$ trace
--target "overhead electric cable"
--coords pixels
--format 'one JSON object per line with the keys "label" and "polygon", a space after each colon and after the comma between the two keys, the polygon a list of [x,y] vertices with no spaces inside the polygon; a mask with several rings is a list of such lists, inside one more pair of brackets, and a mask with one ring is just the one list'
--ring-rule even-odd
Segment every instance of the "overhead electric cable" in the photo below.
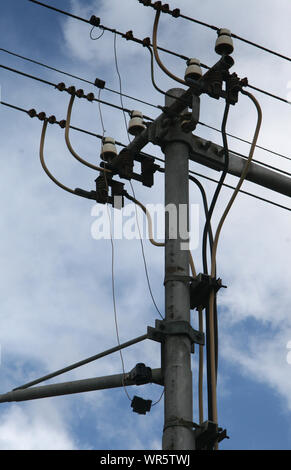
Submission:
{"label": "overhead electric cable", "polygon": [[111,173],[111,170],[105,169],[107,168],[102,168],[99,166],[94,165],[80,157],[75,151],[72,146],[70,141],[69,134],[70,125],[71,119],[71,114],[75,96],[76,95],[72,94],[68,107],[65,131],[65,139],[67,147],[72,155],[81,163],[86,166],[92,169],[99,171],[107,172]]}
{"label": "overhead electric cable", "polygon": [[[73,74],[49,65],[24,56],[8,50],[6,49],[0,48],[0,52],[1,51],[24,60],[38,65],[48,69],[56,72],[76,79],[94,86],[95,87],[95,83],[82,77]],[[127,98],[141,103],[154,108],[159,109],[159,106],[144,100],[132,96],[127,94],[123,93],[123,96]],[[108,91],[115,94],[120,94],[120,92],[110,88],[104,85],[104,90]]]}
{"label": "overhead electric cable", "polygon": [[[240,91],[252,100],[256,107],[258,115],[257,123],[253,139],[253,143],[250,150],[248,159],[245,165],[238,183],[220,220],[217,227],[214,239],[211,260],[211,276],[214,277],[215,273],[216,257],[217,247],[220,233],[224,222],[231,208],[240,188],[244,181],[248,171],[255,149],[256,142],[258,138],[262,120],[262,112],[259,104],[255,97],[250,93],[244,90]],[[212,384],[216,384],[215,360],[214,333],[214,291],[211,290],[209,304],[209,317],[211,341],[210,340],[211,352],[211,368]],[[212,388],[213,394],[212,399],[213,415],[213,419],[217,424],[217,407],[216,386]]]}
{"label": "overhead electric cable", "polygon": [[[95,83],[91,81],[56,68],[27,57],[18,54],[0,47],[0,51],[4,52],[22,59],[36,64],[46,68],[76,79],[95,86]],[[150,46],[146,45],[147,50],[151,53],[151,77],[154,88],[159,92],[164,95],[168,95],[166,91],[161,90],[156,84],[154,76],[154,66],[153,68],[154,61],[153,54],[152,50]],[[157,109],[161,109],[161,106],[148,102],[124,93],[122,93],[122,96],[135,101],[139,102]],[[259,145],[256,145],[256,147],[274,155],[291,161],[291,157],[289,157],[283,154]],[[215,131],[221,133],[221,130],[215,127],[200,121],[197,123],[202,126],[206,127]],[[251,144],[251,142],[247,140],[229,133],[226,135],[233,138],[246,143]],[[120,91],[114,90],[105,86],[104,85],[104,89],[115,94],[120,95]],[[22,73],[13,69],[8,69],[17,73]],[[274,167],[270,167],[278,171],[282,171]],[[261,164],[267,165],[260,161]],[[34,79],[37,77],[31,77]],[[100,100],[100,97],[97,98]]]}
{"label": "overhead electric cable", "polygon": [[[176,18],[179,17],[195,23],[213,30],[219,32],[222,28],[216,26],[186,15],[180,12],[180,9],[178,8],[171,10],[170,9],[168,4],[164,5],[160,2],[152,3],[147,1],[139,0],[138,1],[146,6],[149,6],[160,12],[166,13]],[[230,33],[232,37],[262,50],[278,57],[287,61],[291,62],[291,58],[268,48],[257,43],[249,40],[238,35],[234,33]],[[158,6],[157,3],[161,3]]]}
{"label": "overhead electric cable", "polygon": [[[157,312],[162,319],[164,318],[159,309],[156,302],[152,290],[148,270],[142,238],[138,219],[137,206],[137,202],[133,185],[130,180],[130,185],[133,196],[131,200],[135,203],[135,216],[138,230],[144,267],[149,292],[154,306]],[[114,33],[114,54],[115,66],[118,77],[119,82],[120,100],[122,108],[124,107],[123,103],[122,94],[122,83],[121,76],[118,64],[117,49],[116,38],[118,37]],[[129,143],[130,143],[130,140],[127,121],[125,113],[123,112],[125,126]],[[161,398],[160,399],[155,403],[158,403]]]}
{"label": "overhead electric cable", "polygon": [[[99,27],[107,31],[118,34],[125,39],[130,40],[143,45],[143,40],[133,37],[132,32],[130,30],[131,36],[127,33],[123,33],[112,28],[109,28],[105,26],[100,24]],[[57,9],[48,5],[35,0],[28,0],[37,4],[56,11],[65,15],[70,16],[76,19],[78,19],[91,25],[90,21],[71,14],[63,10]],[[248,87],[255,89],[261,93],[266,94],[266,95],[284,102],[287,104],[290,104],[288,100],[277,96],[262,89],[256,87],[254,88],[253,85],[247,84]],[[161,47],[157,45],[157,49],[177,57],[187,62],[190,58],[183,55]],[[201,67],[208,69],[210,69],[210,67],[200,62]],[[234,34],[233,37],[237,37]]]}
{"label": "overhead electric cable", "polygon": [[40,148],[39,153],[40,151],[40,161],[43,169],[49,178],[58,186],[62,189],[75,195],[76,195],[75,191],[57,180],[48,169],[45,162],[44,155],[44,146],[47,127],[48,121],[46,118],[43,123],[42,134],[41,132]]}
{"label": "overhead electric cable", "polygon": [[157,36],[158,26],[160,15],[160,10],[157,10],[154,22],[152,38],[153,49],[156,61],[161,69],[162,70],[171,78],[176,81],[183,85],[187,86],[185,81],[177,76],[175,75],[167,69],[161,60],[158,53],[157,44]]}
{"label": "overhead electric cable", "polygon": [[[5,66],[0,64],[0,67],[11,72],[18,74],[27,78],[29,78],[40,82],[46,84],[55,88],[57,88],[57,84],[54,83],[27,73],[18,70],[10,67]],[[123,112],[127,112],[129,115],[131,112],[131,110],[109,102],[102,100],[97,99],[92,93],[92,97],[91,101],[99,102],[101,103],[109,106],[122,111]],[[150,117],[144,115],[144,118],[152,121],[154,120]],[[86,96],[82,97],[86,99]]]}
{"label": "overhead electric cable", "polygon": [[228,171],[229,156],[225,133],[225,128],[228,116],[229,110],[230,105],[226,102],[225,108],[222,125],[222,131],[224,147],[224,156],[225,160],[223,170],[212,200],[209,209],[207,218],[205,224],[203,233],[202,248],[203,264],[203,268],[204,274],[208,274],[207,261],[207,237],[208,229],[213,212],[220,192]]}
{"label": "overhead electric cable", "polygon": [[[257,199],[261,201],[275,206],[276,207],[289,211],[291,211],[291,208],[262,197],[247,191],[240,189],[239,192],[248,196]],[[84,133],[102,140],[103,136],[75,126],[70,125],[70,128],[78,132]],[[192,170],[189,170],[189,173],[193,175],[198,176],[214,183],[218,183],[218,180],[208,176]],[[1,101],[0,103],[4,106],[8,107],[15,110],[23,112],[28,115],[28,110],[22,108],[18,106],[5,102]],[[153,156],[142,151],[140,154],[142,157],[143,155],[154,158],[158,161],[165,163],[163,159],[159,157]],[[235,186],[230,185],[226,183],[223,183],[223,186],[230,189],[235,189]],[[116,145],[123,147],[127,146],[123,142],[115,141]]]}

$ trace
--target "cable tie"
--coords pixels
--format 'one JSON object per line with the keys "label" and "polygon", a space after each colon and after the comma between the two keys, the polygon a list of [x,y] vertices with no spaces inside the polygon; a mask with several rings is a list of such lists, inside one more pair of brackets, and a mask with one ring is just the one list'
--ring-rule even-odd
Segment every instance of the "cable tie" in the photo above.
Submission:
{"label": "cable tie", "polygon": [[84,90],[82,89],[78,89],[75,93],[78,98],[83,98],[84,96]]}
{"label": "cable tie", "polygon": [[163,4],[161,8],[162,12],[167,13],[171,12],[170,11],[169,4]]}
{"label": "cable tie", "polygon": [[157,1],[152,5],[155,10],[161,11],[162,7],[162,3],[161,1]]}
{"label": "cable tie", "polygon": [[66,90],[66,86],[64,82],[61,82],[54,87],[60,91],[62,91]]}
{"label": "cable tie", "polygon": [[94,93],[89,93],[86,95],[86,99],[91,102],[94,101],[95,97]]}
{"label": "cable tie", "polygon": [[37,113],[35,109],[29,109],[31,110],[27,111],[27,114],[32,118],[36,117],[37,115]]}
{"label": "cable tie", "polygon": [[39,120],[44,121],[46,118],[46,113],[44,112],[40,112],[37,116]]}
{"label": "cable tie", "polygon": [[132,40],[134,39],[133,32],[134,31],[130,30],[126,32],[123,36],[126,40]]}
{"label": "cable tie", "polygon": [[74,95],[76,94],[76,90],[75,86],[70,86],[70,88],[69,86],[67,90],[66,90],[69,94]]}
{"label": "cable tie", "polygon": [[171,15],[176,18],[178,18],[180,15],[180,10],[181,9],[177,8],[173,10],[172,9]]}
{"label": "cable tie", "polygon": [[104,80],[97,78],[96,77],[94,84],[97,87],[101,89],[104,89],[106,82]]}
{"label": "cable tie", "polygon": [[52,116],[49,116],[48,121],[50,124],[55,124],[56,122],[56,117],[54,115],[50,115]]}
{"label": "cable tie", "polygon": [[62,120],[58,123],[61,128],[65,128],[66,126],[66,120]]}
{"label": "cable tie", "polygon": [[151,45],[151,41],[149,37],[145,37],[142,41],[143,46],[146,47],[150,47]]}
{"label": "cable tie", "polygon": [[92,15],[89,21],[90,24],[97,27],[100,25],[100,18],[95,16],[96,15]]}

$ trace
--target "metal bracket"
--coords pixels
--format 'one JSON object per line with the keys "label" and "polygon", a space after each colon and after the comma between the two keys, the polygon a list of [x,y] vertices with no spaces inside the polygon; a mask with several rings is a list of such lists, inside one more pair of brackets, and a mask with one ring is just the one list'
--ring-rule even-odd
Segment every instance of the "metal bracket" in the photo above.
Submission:
{"label": "metal bracket", "polygon": [[[95,179],[96,185],[96,202],[104,204],[109,203],[115,208],[121,209],[124,205],[124,183],[117,181],[113,180],[111,174],[105,177],[103,173],[99,173],[101,174]],[[109,197],[109,187],[111,187],[111,194]]]}
{"label": "metal bracket", "polygon": [[147,329],[148,338],[158,342],[164,342],[166,337],[169,335],[183,335],[188,336],[191,342],[192,348],[191,350],[194,354],[194,344],[205,345],[205,337],[203,333],[192,328],[189,322],[181,320],[176,321],[156,320],[155,323],[155,328],[148,326]]}
{"label": "metal bracket", "polygon": [[205,274],[199,273],[194,279],[193,277],[190,286],[190,309],[200,308],[198,307],[204,308],[208,305],[210,294],[213,290],[216,294],[220,288],[227,288],[222,283],[221,278],[217,279]]}
{"label": "metal bracket", "polygon": [[207,421],[198,426],[194,431],[196,446],[196,450],[212,450],[216,442],[220,442],[224,439],[229,439],[226,429],[218,427],[217,423],[211,421]]}
{"label": "metal bracket", "polygon": [[[113,158],[111,162],[106,164],[106,168],[110,169],[113,174],[118,174],[122,178],[129,180],[133,179],[141,182],[144,186],[149,187],[153,186],[154,182],[154,173],[161,167],[154,163],[154,158],[146,155],[140,154],[135,154],[129,151],[125,148],[120,151],[119,155]],[[141,174],[138,174],[133,171],[134,167],[134,161],[137,161],[141,163]]]}
{"label": "metal bracket", "polygon": [[139,363],[128,373],[128,378],[135,382],[135,385],[141,385],[146,384],[152,382],[152,371],[150,367],[146,367],[144,363]]}

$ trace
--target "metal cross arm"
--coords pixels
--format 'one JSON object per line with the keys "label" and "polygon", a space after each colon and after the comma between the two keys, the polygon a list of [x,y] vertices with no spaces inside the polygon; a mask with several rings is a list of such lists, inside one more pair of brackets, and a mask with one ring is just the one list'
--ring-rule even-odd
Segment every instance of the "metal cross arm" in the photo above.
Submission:
{"label": "metal cross arm", "polygon": [[[291,196],[291,178],[287,176],[278,173],[262,166],[252,161],[245,179],[259,185],[277,192],[286,196]],[[223,170],[225,163],[224,149],[220,146],[192,134],[192,138],[190,156],[191,160],[219,171]],[[238,177],[240,177],[241,174],[245,165],[245,159],[238,155],[230,151],[229,156],[228,173]]]}
{"label": "metal cross arm", "polygon": [[[0,403],[22,401],[72,394],[120,387],[134,385],[138,385],[134,377],[133,379],[130,372],[125,374],[117,374],[109,376],[100,377],[74,381],[29,388],[16,390],[0,395]],[[152,369],[150,382],[162,385],[161,369]]]}

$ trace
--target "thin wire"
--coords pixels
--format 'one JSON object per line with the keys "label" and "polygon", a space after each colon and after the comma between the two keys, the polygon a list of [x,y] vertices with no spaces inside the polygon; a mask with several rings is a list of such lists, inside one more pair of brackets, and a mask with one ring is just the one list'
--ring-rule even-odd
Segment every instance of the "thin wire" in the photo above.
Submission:
{"label": "thin wire", "polygon": [[[291,208],[288,207],[275,202],[257,195],[241,189],[240,188],[239,192],[248,196],[282,209],[289,211],[291,211]],[[70,128],[74,130],[99,139],[102,139],[102,135],[95,133],[89,131],[75,126],[70,125]],[[189,173],[193,175],[198,176],[214,183],[218,183],[218,180],[194,171],[189,169]],[[20,107],[6,102],[0,101],[1,104],[12,109],[23,112],[28,115],[28,111]],[[141,152],[141,156],[143,155],[154,158],[158,161],[165,163],[162,158],[148,154],[144,152]],[[226,183],[223,183],[223,186],[230,189],[235,189],[235,187]],[[124,143],[117,141],[116,140],[115,144],[125,148],[126,146]],[[161,169],[157,170],[163,172],[163,168],[159,168]]]}
{"label": "thin wire", "polygon": [[[92,82],[83,78],[64,71],[48,65],[26,57],[0,47],[0,51],[4,52],[22,59],[36,64],[46,68],[76,79],[87,83],[95,86],[94,82]],[[157,86],[154,79],[153,54],[151,47],[146,46],[151,55],[151,77],[153,85],[157,91],[164,95],[171,96]],[[281,158],[291,161],[291,157],[285,155],[274,151],[260,145],[256,145],[256,147]],[[160,106],[154,104],[126,94],[122,93],[123,97],[125,97],[142,103],[160,110]],[[197,123],[215,131],[221,133],[221,130],[200,121]],[[227,133],[228,136],[245,143],[251,144],[251,142],[237,136]],[[105,86],[104,89],[110,92],[120,95],[120,91],[114,90]],[[270,94],[272,96],[278,99],[285,101],[289,103],[288,101]],[[274,168],[278,171],[283,173],[283,171],[275,167],[270,166],[270,168]],[[258,91],[263,91],[252,86],[248,86]],[[265,166],[269,166],[262,162],[258,162]],[[8,70],[14,71],[12,68]],[[19,73],[18,70],[14,72]],[[31,77],[34,79],[36,77]]]}
{"label": "thin wire", "polygon": [[122,82],[118,64],[117,52],[116,37],[117,39],[116,31],[114,34],[114,54],[115,66],[118,77],[119,83],[119,91],[121,107],[123,112],[124,121],[128,139],[130,144],[130,139],[128,131],[128,126],[125,111],[122,94]]}
{"label": "thin wire", "polygon": [[[118,34],[124,39],[131,40],[144,46],[143,40],[137,39],[139,38],[130,37],[126,34],[120,32],[115,29],[109,28],[103,25],[99,25],[99,27],[107,31]],[[91,25],[90,21],[71,14],[67,12],[47,5],[42,3],[35,0],[28,0],[43,6],[49,8],[65,15],[69,16],[87,23]],[[189,60],[189,58],[181,54],[176,53],[172,51],[161,47],[157,47],[157,49],[172,55],[180,58],[185,61]],[[260,92],[266,94],[266,95],[284,102],[290,104],[287,100],[277,96],[256,87],[255,89]],[[201,63],[200,66],[210,70],[210,67],[206,65]],[[237,38],[242,39],[232,33],[232,36]],[[196,20],[195,22],[202,24],[204,23]],[[248,87],[255,88],[249,84],[248,84]],[[216,27],[213,28],[217,30]],[[281,57],[285,58],[284,56]]]}
{"label": "thin wire", "polygon": [[[135,214],[141,245],[142,254],[145,271],[148,287],[151,298],[155,308],[160,317],[164,320],[164,316],[161,313],[158,307],[153,294],[149,277],[148,269],[144,250],[144,246],[142,240],[140,228],[138,220],[137,205],[137,201],[135,196],[135,192],[132,184],[130,180],[131,191],[132,189],[133,196],[132,200],[134,201],[135,210]],[[155,243],[151,236],[151,242],[157,246],[162,246],[165,244],[161,244],[156,242]]]}
{"label": "thin wire", "polygon": [[[82,77],[72,74],[51,66],[27,57],[2,48],[0,48],[0,51],[4,52],[13,56],[20,58],[24,60],[38,65],[48,69],[76,79],[82,81],[91,85],[96,86],[95,83]],[[154,108],[159,109],[159,106],[144,100],[123,93],[123,96],[130,99],[135,101],[140,102],[146,105]],[[108,91],[119,95],[121,93],[120,92],[110,88],[104,86],[104,89]]]}
{"label": "thin wire", "polygon": [[[115,289],[115,285],[114,262],[114,247],[112,229],[112,222],[109,209],[109,205],[107,201],[106,205],[110,231],[111,253],[111,275],[112,295],[114,315],[114,319],[118,346],[120,346],[120,342],[118,322],[117,315],[116,302]],[[125,385],[125,374],[126,376],[125,369],[123,355],[121,350],[119,350],[120,357],[122,366],[123,374],[122,384],[127,397],[130,401],[132,400],[129,394]],[[108,192],[108,184],[106,172],[104,172],[104,177],[107,188]]]}
{"label": "thin wire", "polygon": [[[101,108],[101,104],[99,100],[98,104],[100,120],[102,128],[102,139],[103,141],[106,131],[104,125],[103,114]],[[98,99],[100,100],[102,89],[99,89],[98,95]]]}
{"label": "thin wire", "polygon": [[[159,247],[163,247],[165,246],[165,242],[157,242],[153,239],[152,228],[152,220],[149,212],[143,204],[134,197],[126,193],[125,195],[128,199],[132,201],[142,209],[146,216],[148,221],[148,229],[149,239],[151,243],[155,246]],[[192,255],[190,249],[189,252],[189,262],[193,278],[194,277],[196,277],[196,272],[194,263]]]}
{"label": "thin wire", "polygon": [[[289,157],[280,153],[276,152],[265,147],[261,146],[257,144],[256,148],[263,150],[274,155],[288,160],[291,161],[291,157]],[[229,133],[226,133],[227,136],[251,145],[253,143],[243,138],[242,138]],[[204,126],[217,132],[221,134],[221,129],[212,126],[199,121],[198,123],[199,125]],[[276,167],[270,166],[270,168],[274,169],[277,171],[281,172],[284,170],[281,170]],[[269,166],[263,162],[256,160],[252,160],[262,164],[260,165]],[[232,153],[238,153],[233,151],[232,151]],[[240,155],[242,156],[243,155],[239,154]]]}
{"label": "thin wire", "polygon": [[[151,286],[145,254],[138,218],[137,206],[135,202],[135,216],[138,229],[142,255],[144,266],[149,292],[155,308],[158,313],[163,320],[164,318],[160,311],[154,298]],[[114,55],[116,71],[118,76],[119,81],[120,99],[121,105],[123,109],[122,88],[122,84],[121,75],[119,70],[118,61],[117,55],[116,34],[114,34]],[[129,135],[127,121],[125,113],[123,112],[125,126],[129,143],[131,142]],[[133,196],[133,200],[136,201],[135,193],[133,185],[130,180],[130,185]]]}
{"label": "thin wire", "polygon": [[90,31],[90,38],[95,41],[96,40],[100,39],[103,35],[105,31],[103,28],[102,31],[98,37],[94,37],[93,38],[92,33],[95,27],[94,25]]}
{"label": "thin wire", "polygon": [[[20,71],[3,65],[0,65],[0,67],[12,72],[43,83],[54,87],[55,89],[57,86],[57,84],[48,81],[40,78]],[[114,108],[130,114],[132,110],[117,105],[103,100],[98,100],[98,99],[94,97],[92,101],[100,102]],[[153,119],[149,117],[144,115],[144,119],[145,118],[149,120],[153,120]],[[86,96],[82,97],[86,99]]]}
{"label": "thin wire", "polygon": [[[288,61],[291,62],[291,58],[282,54],[267,48],[264,46],[258,44],[242,37],[236,34],[232,33],[232,37],[262,50],[283,59]],[[221,28],[202,21],[192,17],[187,16],[181,13],[179,9],[175,9],[177,10],[177,15],[174,17],[180,17],[187,20],[208,28],[213,30],[217,32],[219,32]],[[164,13],[171,14],[173,17],[171,9],[165,10],[161,10],[161,9],[158,11],[163,11]],[[144,6],[150,6],[155,9],[156,9],[156,5],[154,4],[147,4]],[[144,3],[143,2],[139,0],[140,3]]]}
{"label": "thin wire", "polygon": [[158,404],[161,400],[164,394],[164,388],[158,400],[151,405],[152,407]]}

